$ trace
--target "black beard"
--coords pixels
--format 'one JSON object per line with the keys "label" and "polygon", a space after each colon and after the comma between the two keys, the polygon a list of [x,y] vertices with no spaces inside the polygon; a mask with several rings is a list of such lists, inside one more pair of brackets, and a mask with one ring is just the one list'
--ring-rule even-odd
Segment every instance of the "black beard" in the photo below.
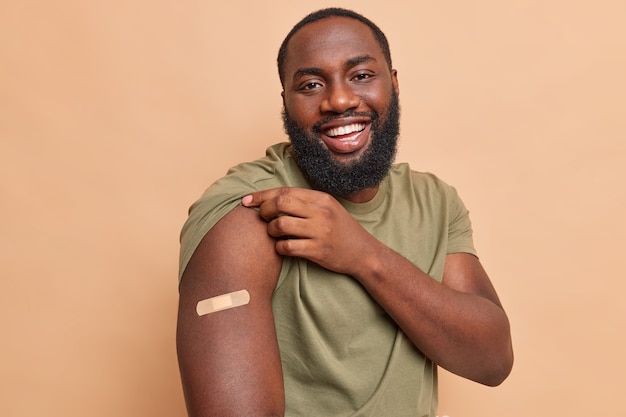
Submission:
{"label": "black beard", "polygon": [[[378,186],[387,175],[396,156],[399,127],[399,102],[397,94],[392,89],[390,105],[384,118],[384,123],[380,125],[380,115],[375,112],[370,113],[352,112],[330,117],[315,124],[312,135],[307,134],[288,114],[285,108],[282,113],[284,128],[291,141],[296,162],[313,189],[323,191],[335,196],[346,198],[362,190]],[[323,143],[319,126],[337,117],[366,116],[371,118],[371,128],[372,136],[370,145],[357,160],[347,163],[337,162]]]}

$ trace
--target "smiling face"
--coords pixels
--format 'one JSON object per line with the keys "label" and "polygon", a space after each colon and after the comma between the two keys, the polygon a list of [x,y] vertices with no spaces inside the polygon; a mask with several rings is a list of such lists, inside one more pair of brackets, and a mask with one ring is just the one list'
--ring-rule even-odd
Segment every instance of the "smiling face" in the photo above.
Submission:
{"label": "smiling face", "polygon": [[367,189],[374,189],[387,173],[395,154],[398,131],[397,79],[395,70],[390,69],[379,44],[369,27],[355,19],[344,17],[328,17],[303,26],[289,41],[284,68],[284,112],[285,128],[291,139],[298,164],[314,187],[342,197],[349,197]]}

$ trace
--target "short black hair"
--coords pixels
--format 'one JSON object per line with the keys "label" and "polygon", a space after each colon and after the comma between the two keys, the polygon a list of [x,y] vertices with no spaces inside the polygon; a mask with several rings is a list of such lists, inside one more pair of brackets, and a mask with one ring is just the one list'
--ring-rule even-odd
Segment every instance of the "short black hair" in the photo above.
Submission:
{"label": "short black hair", "polygon": [[371,29],[381,48],[386,61],[390,69],[392,68],[392,63],[390,50],[388,41],[385,35],[377,25],[370,20],[358,13],[351,10],[340,8],[325,8],[309,14],[296,24],[287,35],[283,41],[280,47],[277,59],[279,77],[282,85],[284,85],[284,68],[287,52],[287,47],[290,40],[300,29],[309,24],[322,19],[330,17],[348,17],[359,21],[365,24]]}

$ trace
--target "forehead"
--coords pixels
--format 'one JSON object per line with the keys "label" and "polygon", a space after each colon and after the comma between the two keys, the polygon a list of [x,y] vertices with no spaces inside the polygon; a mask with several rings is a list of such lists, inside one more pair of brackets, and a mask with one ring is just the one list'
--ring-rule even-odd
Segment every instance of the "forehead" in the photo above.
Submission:
{"label": "forehead", "polygon": [[325,63],[332,63],[341,64],[354,57],[369,55],[384,64],[385,59],[381,48],[370,27],[358,20],[346,17],[328,17],[306,25],[296,32],[289,42],[286,55],[285,72],[288,78],[299,68],[313,66],[318,67]]}

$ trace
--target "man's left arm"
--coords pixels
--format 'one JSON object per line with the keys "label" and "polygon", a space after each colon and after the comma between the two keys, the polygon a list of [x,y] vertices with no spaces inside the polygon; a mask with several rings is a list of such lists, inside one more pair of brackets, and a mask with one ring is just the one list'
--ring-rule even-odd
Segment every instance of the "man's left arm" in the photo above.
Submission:
{"label": "man's left arm", "polygon": [[404,257],[383,244],[370,234],[331,196],[325,193],[297,188],[278,188],[258,192],[243,198],[243,205],[250,207],[259,207],[260,214],[266,220],[269,235],[276,238],[276,251],[282,255],[306,258],[328,269],[353,276],[387,312],[420,350],[433,361],[451,372],[486,385],[497,386],[508,376],[512,367],[513,356],[509,322],[486,272],[476,257],[466,253],[447,254],[442,282],[437,282]]}
{"label": "man's left arm", "polygon": [[370,258],[369,268],[355,276],[398,324],[418,348],[437,364],[454,373],[483,384],[493,386],[499,385],[509,374],[513,363],[513,354],[509,322],[492,285],[478,258],[468,253],[447,254],[442,284],[431,278],[406,259],[388,248],[382,248],[376,258]]}

